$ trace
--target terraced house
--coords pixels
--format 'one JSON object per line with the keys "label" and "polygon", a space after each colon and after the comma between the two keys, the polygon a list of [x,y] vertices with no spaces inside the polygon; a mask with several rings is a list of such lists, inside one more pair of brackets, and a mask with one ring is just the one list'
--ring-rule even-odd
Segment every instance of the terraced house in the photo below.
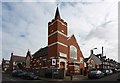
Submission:
{"label": "terraced house", "polygon": [[58,73],[60,73],[59,71],[60,69],[64,71],[64,75],[76,74],[82,74],[84,69],[84,58],[79,46],[74,35],[71,35],[69,38],[67,35],[68,31],[67,30],[67,22],[66,22],[62,19],[61,18],[58,7],[57,7],[54,19],[48,23],[48,46],[41,48],[33,54],[31,55],[30,51],[27,53],[25,61],[26,65],[26,69],[29,70],[35,70],[35,71],[43,73],[43,75],[46,74],[42,72],[54,71],[58,71]]}

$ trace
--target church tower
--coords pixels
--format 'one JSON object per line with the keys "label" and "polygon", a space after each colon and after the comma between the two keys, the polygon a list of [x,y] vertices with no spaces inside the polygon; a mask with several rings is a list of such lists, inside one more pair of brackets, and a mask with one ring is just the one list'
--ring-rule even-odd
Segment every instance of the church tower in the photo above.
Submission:
{"label": "church tower", "polygon": [[[55,63],[54,67],[61,68],[61,67],[66,68],[62,66],[64,66],[68,63],[64,61],[68,60],[67,59],[68,52],[67,37],[67,23],[62,19],[61,18],[58,7],[57,7],[54,19],[50,22],[48,24],[48,55],[50,59],[56,59],[56,65]],[[65,63],[61,66],[60,62],[61,60]],[[49,65],[52,66],[53,66],[53,64]]]}

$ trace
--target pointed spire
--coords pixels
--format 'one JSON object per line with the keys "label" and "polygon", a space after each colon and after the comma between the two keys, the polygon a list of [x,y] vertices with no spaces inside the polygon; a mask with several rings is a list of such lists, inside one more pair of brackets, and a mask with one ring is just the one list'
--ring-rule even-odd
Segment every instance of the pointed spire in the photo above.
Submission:
{"label": "pointed spire", "polygon": [[28,55],[30,55],[30,52],[28,48],[27,56]]}
{"label": "pointed spire", "polygon": [[57,7],[55,15],[55,20],[59,18],[60,20],[60,16],[58,7]]}

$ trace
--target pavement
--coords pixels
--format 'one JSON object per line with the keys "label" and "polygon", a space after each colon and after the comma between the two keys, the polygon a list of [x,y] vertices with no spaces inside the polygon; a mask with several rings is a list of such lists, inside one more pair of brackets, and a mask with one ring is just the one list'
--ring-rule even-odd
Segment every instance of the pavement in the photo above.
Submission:
{"label": "pavement", "polygon": [[56,79],[46,78],[40,77],[39,79],[41,80],[48,81],[80,81],[88,79],[87,76],[79,75],[74,75],[72,78],[72,80],[71,79],[71,77],[69,76],[67,76],[63,79]]}
{"label": "pavement", "polygon": [[[96,79],[88,79],[88,77],[87,76],[79,75],[74,75],[72,81],[70,76],[67,76],[63,79],[58,79],[44,78],[40,77],[40,80],[51,82],[57,81],[58,82],[63,82],[61,81],[66,82],[68,82],[73,81],[71,82],[75,81],[73,82],[78,81],[85,81],[83,82],[88,81],[117,81],[118,77],[120,80],[120,73],[116,73],[116,74],[111,75],[103,77],[104,78]],[[120,81],[119,80],[119,82],[120,82]]]}

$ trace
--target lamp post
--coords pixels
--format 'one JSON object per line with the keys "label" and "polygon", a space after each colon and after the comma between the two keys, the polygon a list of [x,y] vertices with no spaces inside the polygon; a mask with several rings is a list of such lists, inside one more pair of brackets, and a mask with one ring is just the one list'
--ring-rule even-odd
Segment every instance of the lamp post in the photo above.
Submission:
{"label": "lamp post", "polygon": [[102,48],[102,52],[101,56],[102,62],[102,69],[104,69],[104,66],[103,61],[104,63],[103,56],[103,45]]}
{"label": "lamp post", "polygon": [[102,57],[103,55],[103,45],[102,47]]}
{"label": "lamp post", "polygon": [[92,49],[91,50],[91,54],[93,54],[93,50],[97,49],[98,48],[94,48]]}

